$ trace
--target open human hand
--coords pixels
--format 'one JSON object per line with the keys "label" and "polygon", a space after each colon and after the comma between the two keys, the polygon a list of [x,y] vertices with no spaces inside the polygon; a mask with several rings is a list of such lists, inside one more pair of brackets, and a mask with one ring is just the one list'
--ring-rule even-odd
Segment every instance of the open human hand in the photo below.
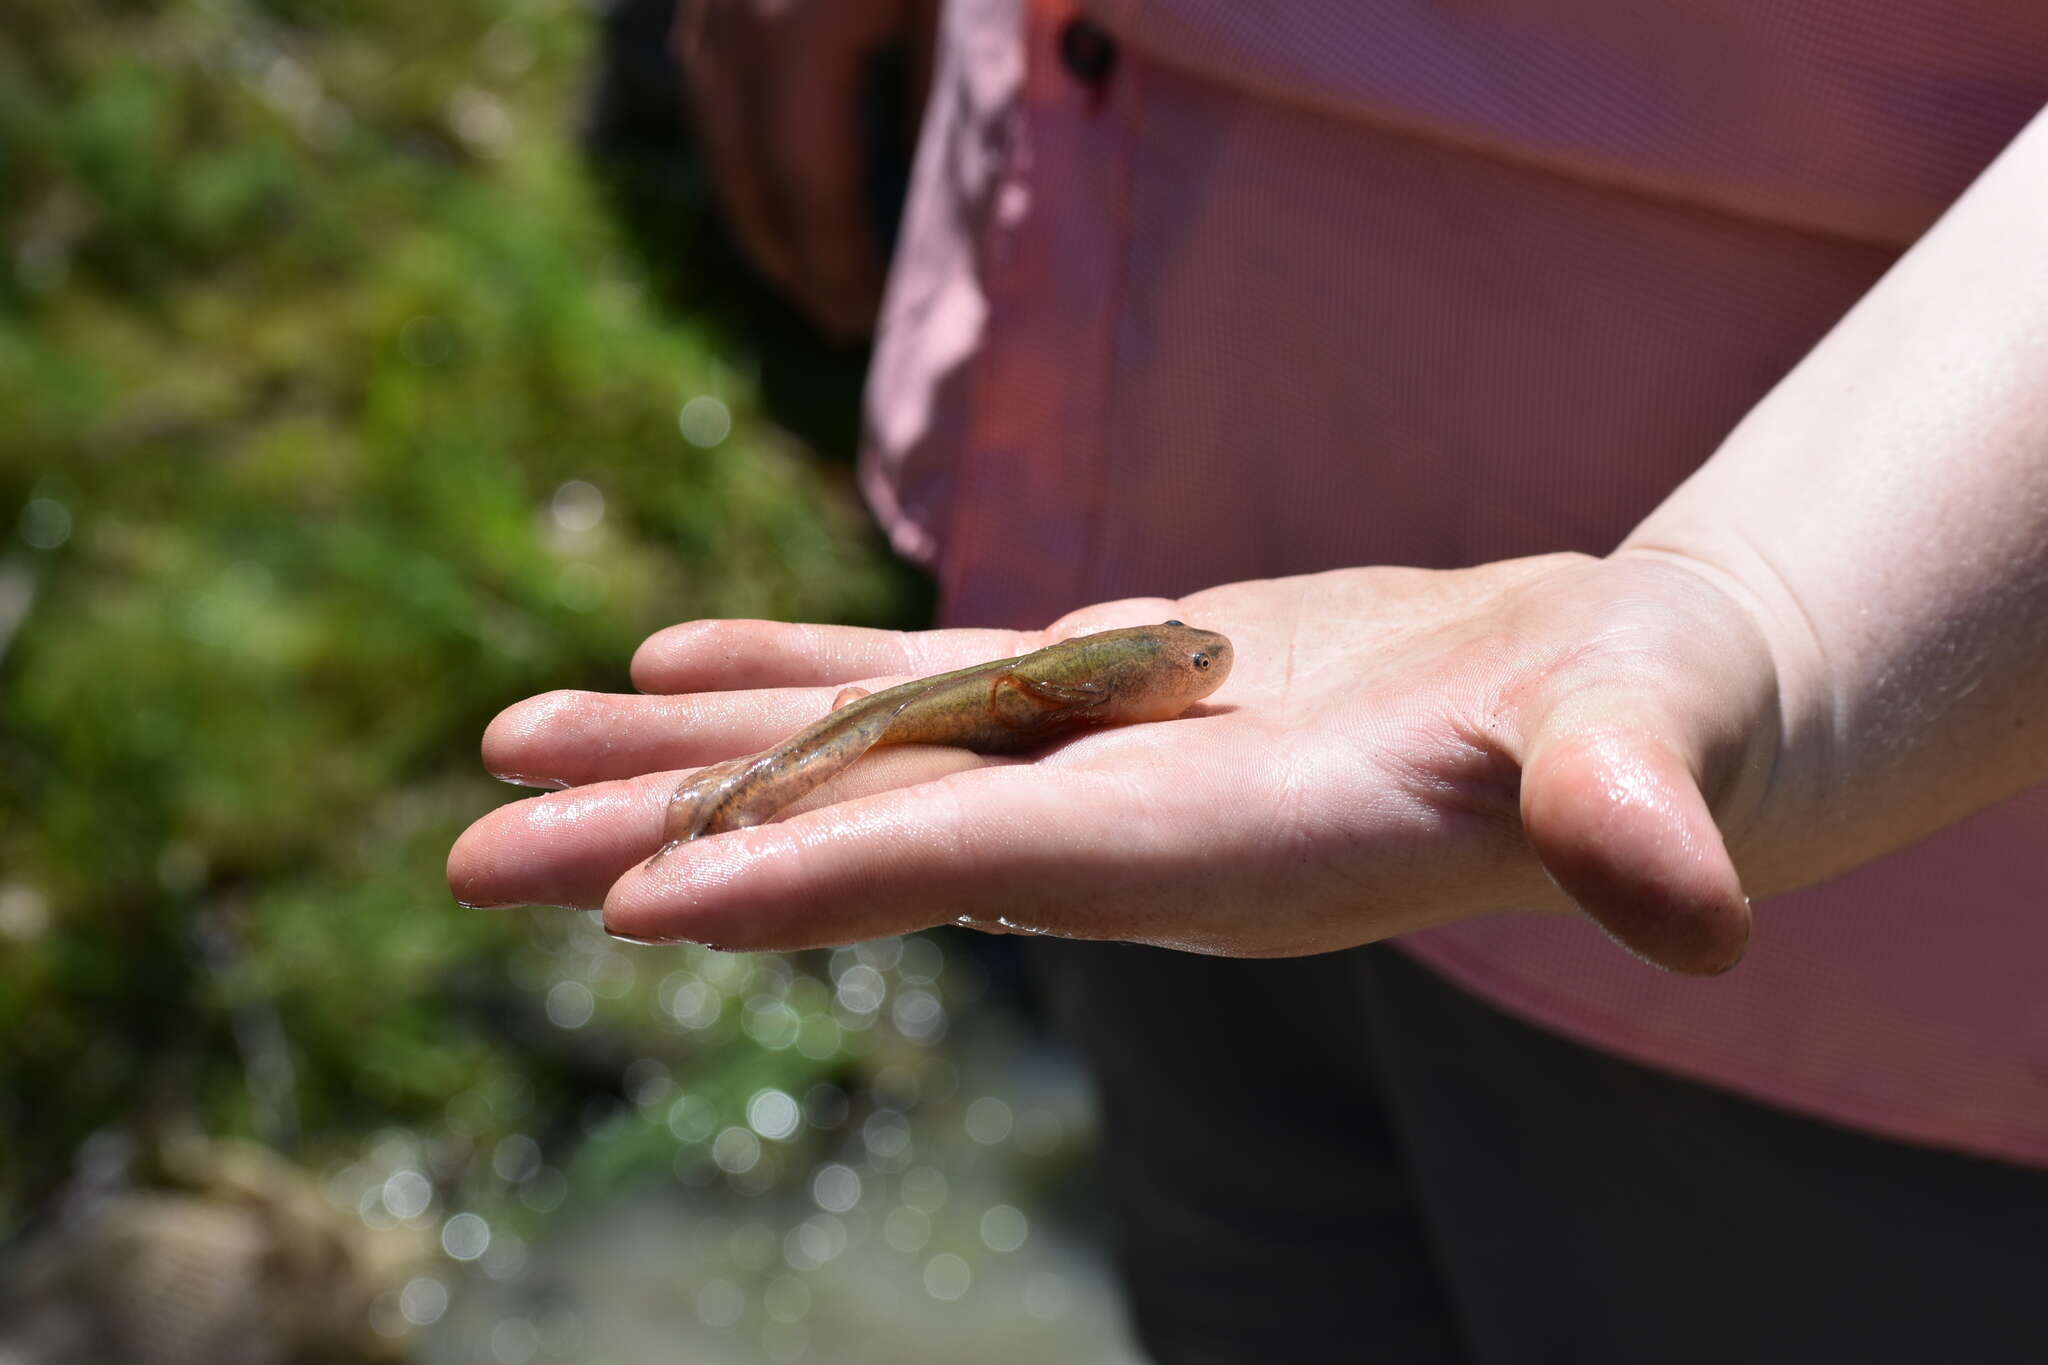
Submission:
{"label": "open human hand", "polygon": [[[639,696],[556,692],[514,705],[485,734],[485,763],[508,781],[570,788],[498,808],[471,826],[450,853],[449,885],[466,905],[603,905],[607,929],[623,937],[775,950],[841,943],[947,923],[1258,957],[1316,953],[1501,910],[1583,908],[1638,955],[1679,972],[1719,972],[1741,957],[1749,910],[1721,831],[1754,827],[1779,746],[1778,693],[1769,646],[1742,607],[1707,577],[1664,555],[1619,555],[1602,560],[1563,554],[1452,571],[1370,568],[1228,585],[1177,600],[1133,599],[1088,607],[1042,632],[943,630],[915,634],[752,621],[696,621],[655,634],[632,661]],[[689,769],[764,748],[824,713],[841,685],[877,686],[1030,650],[1069,636],[1173,617],[1229,636],[1236,668],[1217,694],[1178,720],[1090,731],[1021,760],[927,747],[877,751],[772,823],[692,841],[652,864],[669,798]]]}

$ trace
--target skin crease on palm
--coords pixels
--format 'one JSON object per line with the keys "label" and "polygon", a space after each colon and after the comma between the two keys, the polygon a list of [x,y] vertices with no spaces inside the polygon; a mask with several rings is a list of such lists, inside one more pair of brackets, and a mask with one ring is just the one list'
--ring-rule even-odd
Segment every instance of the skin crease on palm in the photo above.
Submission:
{"label": "skin crease on palm", "polygon": [[[1560,882],[1637,952],[1679,971],[1720,971],[1740,956],[1748,913],[1698,780],[1733,828],[1758,809],[1774,754],[1774,693],[1744,680],[1769,676],[1768,650],[1741,608],[1698,576],[1655,559],[1550,557],[1453,572],[1365,569],[1225,586],[1178,600],[1138,599],[1092,608],[1042,634],[939,630],[919,635],[754,622],[696,622],[656,635],[634,660],[634,682],[655,696],[554,693],[508,709],[485,736],[489,767],[574,788],[501,808],[471,828],[450,858],[451,886],[469,904],[604,905],[608,928],[624,936],[775,950],[851,941],[962,919],[985,928],[1136,941],[1211,953],[1271,957],[1320,952],[1496,910],[1571,908]],[[872,755],[776,823],[697,841],[642,869],[660,839],[664,806],[685,769],[762,748],[824,711],[840,684],[879,685],[1167,614],[1229,635],[1239,662],[1221,691],[1180,720],[1091,732],[1021,762],[932,747]],[[1705,721],[1680,752],[1654,698]],[[1609,624],[1586,645],[1585,610],[1603,610]]]}

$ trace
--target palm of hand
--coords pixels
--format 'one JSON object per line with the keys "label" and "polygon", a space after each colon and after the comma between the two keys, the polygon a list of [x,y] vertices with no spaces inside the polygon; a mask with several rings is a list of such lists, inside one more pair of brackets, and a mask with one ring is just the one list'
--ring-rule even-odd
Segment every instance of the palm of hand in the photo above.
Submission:
{"label": "palm of hand", "polygon": [[[1721,970],[1740,954],[1748,913],[1701,788],[1732,821],[1755,808],[1776,743],[1769,652],[1734,602],[1685,570],[1654,561],[1553,556],[1450,572],[1371,568],[1218,587],[1176,602],[1143,598],[1086,609],[1041,635],[949,630],[919,636],[745,622],[698,623],[655,637],[636,660],[635,681],[675,698],[553,694],[508,710],[485,740],[493,770],[541,775],[578,788],[499,809],[470,829],[450,858],[451,886],[467,902],[603,904],[614,933],[765,949],[843,942],[955,920],[985,928],[1124,940],[1251,957],[1320,952],[1497,910],[1568,907],[1560,885],[1635,950],[1679,970]],[[645,869],[678,768],[756,750],[822,711],[838,684],[959,667],[1077,634],[1171,616],[1230,635],[1238,661],[1224,688],[1182,720],[1089,732],[1024,763],[933,749],[874,754],[781,822],[700,841]]]}

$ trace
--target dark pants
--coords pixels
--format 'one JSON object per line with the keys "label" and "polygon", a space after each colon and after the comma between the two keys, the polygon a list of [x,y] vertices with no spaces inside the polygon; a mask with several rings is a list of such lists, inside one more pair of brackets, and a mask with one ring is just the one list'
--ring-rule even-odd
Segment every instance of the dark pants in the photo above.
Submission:
{"label": "dark pants", "polygon": [[1776,1110],[1610,1057],[1507,1018],[1386,947],[1281,962],[1232,962],[1116,945],[1043,943],[1034,965],[1062,1025],[1095,1067],[1105,1112],[1105,1180],[1120,1222],[1120,1257],[1142,1343],[1164,1365],[1325,1361],[1715,1365],[2048,1362],[2048,1173],[1888,1142]]}

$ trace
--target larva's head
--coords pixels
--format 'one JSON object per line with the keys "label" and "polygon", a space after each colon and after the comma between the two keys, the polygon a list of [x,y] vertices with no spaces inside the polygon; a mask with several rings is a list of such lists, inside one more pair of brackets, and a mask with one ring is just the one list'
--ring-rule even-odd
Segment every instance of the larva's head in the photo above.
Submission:
{"label": "larva's head", "polygon": [[1192,627],[1177,620],[1158,625],[1126,628],[1077,638],[1066,643],[1074,648],[1063,673],[1070,671],[1073,680],[1106,682],[1111,694],[1096,718],[1113,723],[1167,719],[1178,715],[1196,702],[1214,693],[1229,676],[1234,656],[1229,639],[1217,633]]}

